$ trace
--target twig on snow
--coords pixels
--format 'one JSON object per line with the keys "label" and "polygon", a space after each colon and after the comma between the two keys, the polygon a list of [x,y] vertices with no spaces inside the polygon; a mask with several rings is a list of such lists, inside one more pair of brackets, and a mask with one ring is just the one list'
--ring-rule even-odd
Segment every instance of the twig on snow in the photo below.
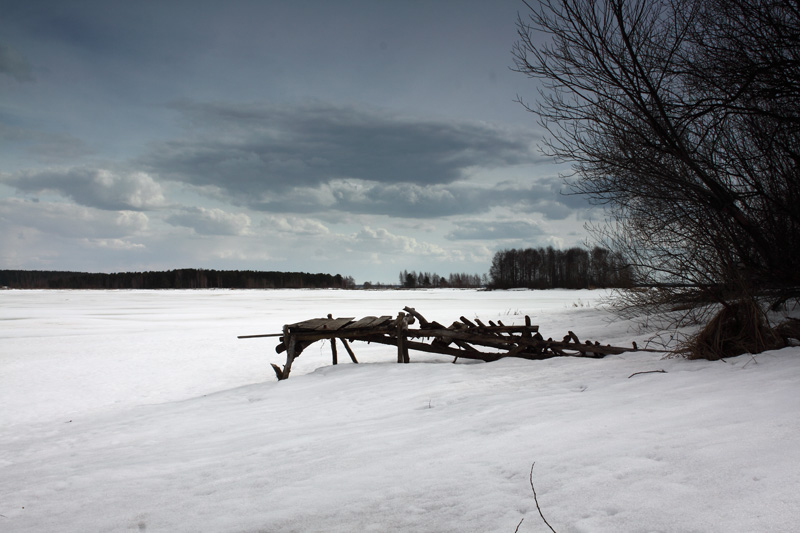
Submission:
{"label": "twig on snow", "polygon": [[519,529],[519,528],[524,520],[524,516],[517,525],[514,533],[518,533]]}
{"label": "twig on snow", "polygon": [[552,526],[546,520],[539,505],[538,500],[534,486],[533,479],[533,469],[536,462],[533,462],[531,468],[529,477],[530,483],[535,503],[540,516],[544,522],[553,533],[556,533]]}
{"label": "twig on snow", "polygon": [[629,379],[634,376],[639,374],[656,373],[667,373],[665,370],[661,369],[657,370],[646,371],[636,372],[627,377]]}
{"label": "twig on snow", "polygon": [[757,365],[758,363],[755,357],[752,353],[748,353],[747,356],[748,354],[751,358],[751,361],[747,361],[742,367],[743,369],[752,362]]}

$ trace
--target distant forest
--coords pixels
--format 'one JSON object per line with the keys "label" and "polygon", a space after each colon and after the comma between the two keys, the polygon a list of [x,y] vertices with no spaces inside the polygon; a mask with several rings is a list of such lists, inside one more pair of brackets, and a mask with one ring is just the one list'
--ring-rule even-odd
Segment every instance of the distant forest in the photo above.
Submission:
{"label": "distant forest", "polygon": [[627,287],[631,285],[629,270],[621,256],[603,248],[596,247],[591,250],[576,247],[565,250],[557,250],[549,247],[545,248],[512,249],[497,252],[493,259],[489,275],[491,288],[529,288],[533,289],[564,288],[575,289],[586,288]]}
{"label": "distant forest", "polygon": [[0,270],[0,286],[21,289],[194,289],[217,288],[260,289],[285,288],[352,288],[356,285],[353,277],[318,273],[316,274],[298,272],[224,271],[197,269],[178,269],[180,270],[115,273],[94,273],[47,271]]}
{"label": "distant forest", "polygon": [[458,273],[451,273],[447,277],[438,275],[437,273],[409,271],[405,270],[399,273],[399,277],[400,287],[407,288],[476,288],[485,285],[486,279],[485,273],[482,279],[478,274]]}

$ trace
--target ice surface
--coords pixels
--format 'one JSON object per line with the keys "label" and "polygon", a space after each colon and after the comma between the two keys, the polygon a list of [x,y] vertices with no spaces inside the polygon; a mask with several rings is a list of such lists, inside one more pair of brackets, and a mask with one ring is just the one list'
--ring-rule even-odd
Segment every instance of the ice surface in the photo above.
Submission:
{"label": "ice surface", "polygon": [[[715,362],[663,359],[657,354],[628,353],[599,360],[562,358],[539,361],[508,359],[493,363],[450,364],[451,359],[411,352],[412,365],[397,365],[394,347],[352,344],[362,364],[330,366],[330,346],[315,343],[294,363],[291,379],[277,384],[268,363],[283,364],[284,358],[274,352],[275,338],[239,340],[236,335],[278,332],[283,324],[314,317],[396,314],[407,304],[445,325],[463,315],[520,324],[528,313],[544,335],[559,338],[570,329],[583,338],[614,344],[643,343],[648,336],[632,323],[614,319],[598,305],[597,291],[435,291],[1,291],[0,305],[0,531],[382,531],[479,532],[512,531],[523,517],[520,531],[544,531],[527,479],[532,462],[539,501],[549,522],[560,532],[680,531],[715,532],[795,531],[800,514],[800,421],[800,349],[792,348]],[[630,374],[663,368],[664,373]]]}

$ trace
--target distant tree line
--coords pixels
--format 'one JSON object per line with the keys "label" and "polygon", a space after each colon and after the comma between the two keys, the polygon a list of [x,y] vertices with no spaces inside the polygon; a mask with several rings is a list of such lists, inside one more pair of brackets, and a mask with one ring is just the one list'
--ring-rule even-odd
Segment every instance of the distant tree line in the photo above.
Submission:
{"label": "distant tree line", "polygon": [[356,285],[353,277],[320,273],[316,274],[297,272],[257,271],[227,271],[196,269],[177,269],[179,270],[114,273],[93,273],[52,271],[0,270],[0,286],[23,289],[195,289],[218,288],[260,289],[295,288],[352,288]]}
{"label": "distant tree line", "polygon": [[479,274],[457,273],[451,273],[447,277],[441,276],[435,273],[425,272],[420,272],[403,270],[399,275],[400,286],[407,288],[475,288],[484,286],[488,280],[485,274],[482,278]]}
{"label": "distant tree line", "polygon": [[534,289],[565,288],[626,287],[631,285],[628,268],[620,255],[600,247],[596,247],[591,250],[575,247],[565,250],[559,250],[549,247],[543,248],[512,249],[497,252],[493,259],[489,275],[491,288],[529,288]]}

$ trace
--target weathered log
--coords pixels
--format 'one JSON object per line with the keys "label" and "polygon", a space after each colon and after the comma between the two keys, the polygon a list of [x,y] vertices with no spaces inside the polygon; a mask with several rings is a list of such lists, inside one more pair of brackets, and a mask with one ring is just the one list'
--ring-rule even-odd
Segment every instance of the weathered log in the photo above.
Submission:
{"label": "weathered log", "polygon": [[406,306],[403,310],[414,317],[419,321],[421,327],[425,328],[429,326],[430,322],[418,312],[413,308]]}

